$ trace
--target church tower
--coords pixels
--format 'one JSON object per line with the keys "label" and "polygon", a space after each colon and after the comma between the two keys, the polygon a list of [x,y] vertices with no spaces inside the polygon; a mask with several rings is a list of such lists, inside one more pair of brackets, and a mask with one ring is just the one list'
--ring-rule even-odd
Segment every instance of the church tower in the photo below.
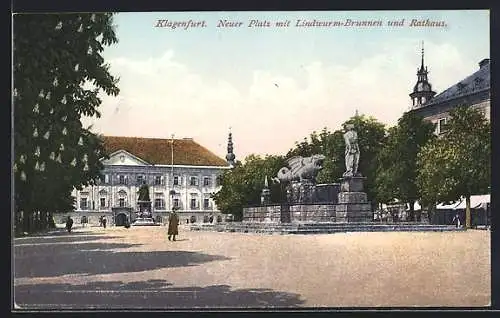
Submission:
{"label": "church tower", "polygon": [[412,105],[411,109],[415,109],[420,107],[435,96],[436,92],[433,91],[431,85],[428,81],[428,76],[427,78],[428,72],[427,67],[424,67],[424,52],[423,41],[422,43],[422,49],[421,64],[420,69],[417,69],[417,82],[413,89],[413,92],[409,95],[412,100]]}
{"label": "church tower", "polygon": [[232,134],[230,130],[228,138],[227,152],[226,159],[228,163],[231,167],[234,167],[235,163],[235,154],[233,153],[233,149]]}

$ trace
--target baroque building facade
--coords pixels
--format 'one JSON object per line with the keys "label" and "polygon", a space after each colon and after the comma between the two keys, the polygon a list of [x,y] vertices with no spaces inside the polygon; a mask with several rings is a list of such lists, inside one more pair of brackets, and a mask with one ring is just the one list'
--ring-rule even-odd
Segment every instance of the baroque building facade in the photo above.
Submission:
{"label": "baroque building facade", "polygon": [[488,120],[490,120],[490,58],[485,58],[479,62],[479,68],[475,72],[438,94],[434,92],[428,78],[428,71],[424,64],[424,51],[422,47],[421,65],[417,72],[417,81],[410,95],[412,103],[410,111],[415,113],[421,116],[425,119],[435,124],[436,130],[436,134],[440,134],[444,132],[446,128],[446,124],[449,119],[449,112],[454,108],[463,105],[480,109]]}
{"label": "baroque building facade", "polygon": [[165,224],[172,209],[176,208],[181,223],[222,221],[223,217],[212,198],[212,194],[220,190],[218,178],[224,171],[230,169],[233,159],[231,134],[229,140],[227,157],[231,159],[229,163],[216,155],[190,138],[176,139],[139,138],[129,137],[103,136],[104,145],[109,158],[101,161],[104,167],[102,173],[103,177],[97,185],[88,186],[80,190],[74,189],[72,194],[75,199],[75,210],[70,214],[78,224],[85,218],[89,224],[98,224],[102,217],[106,218],[108,224],[120,226],[125,224],[126,219],[132,222],[139,216],[138,192],[141,185],[148,185],[151,204],[151,215],[158,224]]}

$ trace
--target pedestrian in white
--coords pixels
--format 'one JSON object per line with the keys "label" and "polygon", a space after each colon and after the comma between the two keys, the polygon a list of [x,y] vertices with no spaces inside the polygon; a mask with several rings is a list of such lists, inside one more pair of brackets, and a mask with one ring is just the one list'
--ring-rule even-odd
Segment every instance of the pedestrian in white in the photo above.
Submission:
{"label": "pedestrian in white", "polygon": [[461,226],[460,218],[458,214],[456,214],[452,221],[453,224],[456,224],[456,227],[458,228],[462,227]]}

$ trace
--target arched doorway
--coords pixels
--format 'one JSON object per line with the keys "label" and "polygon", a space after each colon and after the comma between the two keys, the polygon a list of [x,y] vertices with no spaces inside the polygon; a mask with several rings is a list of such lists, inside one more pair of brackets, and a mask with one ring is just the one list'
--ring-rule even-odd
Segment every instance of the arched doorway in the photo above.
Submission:
{"label": "arched doorway", "polygon": [[126,222],[128,218],[126,214],[124,213],[118,213],[115,220],[115,226],[125,226]]}

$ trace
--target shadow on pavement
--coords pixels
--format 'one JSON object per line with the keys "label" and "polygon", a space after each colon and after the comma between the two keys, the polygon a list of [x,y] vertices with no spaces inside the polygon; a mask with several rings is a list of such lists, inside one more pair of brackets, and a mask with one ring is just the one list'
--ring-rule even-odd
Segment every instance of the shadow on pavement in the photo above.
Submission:
{"label": "shadow on pavement", "polygon": [[33,304],[35,308],[72,309],[86,309],[90,308],[105,309],[158,309],[203,308],[269,308],[278,307],[285,308],[298,307],[304,303],[298,294],[274,291],[270,289],[241,289],[233,290],[227,285],[216,285],[204,287],[176,287],[164,280],[151,280],[143,282],[134,282],[126,283],[118,281],[102,282],[93,282],[81,285],[61,284],[43,284],[15,286],[15,299],[18,306],[30,308]]}
{"label": "shadow on pavement", "polygon": [[119,238],[118,236],[102,235],[103,234],[98,235],[93,233],[83,233],[83,232],[76,235],[73,233],[65,236],[63,235],[51,236],[31,237],[27,237],[20,239],[15,240],[14,246],[20,245],[33,244],[44,243],[42,244],[59,243],[66,243],[92,241],[107,239],[114,239]]}
{"label": "shadow on pavement", "polygon": [[82,235],[94,235],[101,234],[94,231],[81,228],[77,230],[74,230],[70,233],[68,233],[66,229],[62,228],[56,228],[58,229],[54,229],[47,231],[32,233],[26,236],[16,237],[16,240],[20,239],[37,238],[49,236],[61,236]]}
{"label": "shadow on pavement", "polygon": [[192,266],[202,263],[219,260],[228,260],[227,257],[186,251],[156,251],[146,252],[124,251],[114,251],[112,250],[133,247],[142,244],[102,243],[78,243],[76,244],[64,244],[30,245],[16,246],[14,250],[14,269],[16,278],[33,277],[51,277],[69,274],[86,274],[90,275],[119,273],[138,272],[170,267]]}

